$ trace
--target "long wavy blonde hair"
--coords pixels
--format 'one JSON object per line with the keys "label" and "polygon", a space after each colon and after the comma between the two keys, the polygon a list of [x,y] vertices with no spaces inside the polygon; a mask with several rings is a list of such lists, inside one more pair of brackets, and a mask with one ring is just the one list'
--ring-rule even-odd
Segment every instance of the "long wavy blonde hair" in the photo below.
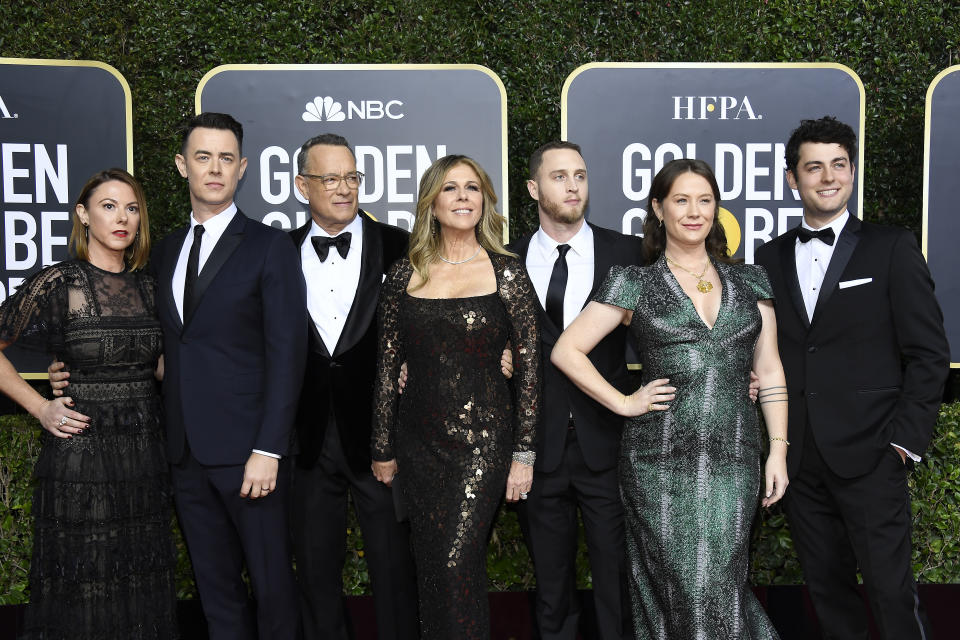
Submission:
{"label": "long wavy blonde hair", "polygon": [[475,229],[479,244],[488,252],[512,256],[516,255],[505,249],[502,240],[504,219],[495,209],[497,198],[490,177],[475,160],[463,155],[449,155],[436,160],[426,171],[420,180],[415,219],[410,237],[408,256],[415,271],[420,277],[420,282],[413,290],[423,287],[428,282],[430,266],[439,259],[441,243],[439,228],[433,214],[433,206],[450,170],[459,165],[465,165],[473,169],[479,178],[483,202],[481,217]]}

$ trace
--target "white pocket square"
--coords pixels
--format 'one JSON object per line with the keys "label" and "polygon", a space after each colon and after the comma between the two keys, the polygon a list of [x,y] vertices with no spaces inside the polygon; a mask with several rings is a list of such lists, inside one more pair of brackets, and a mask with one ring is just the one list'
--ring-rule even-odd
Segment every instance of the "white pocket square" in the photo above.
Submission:
{"label": "white pocket square", "polygon": [[873,278],[862,278],[846,281],[841,281],[838,285],[840,289],[843,289],[862,285],[867,284],[873,281]]}
{"label": "white pocket square", "polygon": [[381,282],[384,282],[386,279],[386,274],[382,274],[382,278]]}

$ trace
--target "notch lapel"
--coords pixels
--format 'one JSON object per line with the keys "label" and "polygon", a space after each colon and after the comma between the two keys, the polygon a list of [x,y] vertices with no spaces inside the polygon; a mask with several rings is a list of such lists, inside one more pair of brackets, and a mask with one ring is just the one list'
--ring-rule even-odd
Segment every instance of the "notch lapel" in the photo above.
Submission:
{"label": "notch lapel", "polygon": [[183,323],[178,312],[173,287],[173,278],[179,256],[189,229],[185,227],[177,230],[170,234],[164,244],[164,253],[161,266],[165,272],[158,274],[160,281],[164,283],[162,288],[165,302],[164,308],[169,317],[169,322],[180,332],[183,328]]}
{"label": "notch lapel", "polygon": [[859,240],[859,232],[862,222],[851,213],[849,218],[838,238],[826,273],[821,288],[815,308],[811,325],[816,323],[824,308],[837,288],[840,278],[848,263]]}
{"label": "notch lapel", "polygon": [[[545,310],[537,295],[539,315],[540,317],[541,340],[546,343],[551,344],[555,343],[558,338],[561,331],[547,315]],[[517,252],[525,269],[530,245],[533,236],[529,235],[517,245]]]}
{"label": "notch lapel", "polygon": [[798,230],[794,228],[783,235],[783,240],[780,251],[781,267],[785,283],[796,312],[805,328],[810,329],[810,320],[807,315],[806,308],[800,289],[796,264],[796,252],[795,247]]}
{"label": "notch lapel", "polygon": [[384,268],[382,233],[378,225],[367,217],[364,212],[360,211],[363,239],[361,257],[360,276],[351,307],[334,351],[334,356],[341,354],[359,341],[367,331],[376,312],[380,286],[383,280]]}
{"label": "notch lapel", "polygon": [[222,267],[239,245],[242,240],[247,218],[243,212],[238,210],[220,238],[201,270],[195,285],[194,294],[197,299],[192,316],[184,318],[184,327],[187,327],[201,305],[205,292],[217,275]]}

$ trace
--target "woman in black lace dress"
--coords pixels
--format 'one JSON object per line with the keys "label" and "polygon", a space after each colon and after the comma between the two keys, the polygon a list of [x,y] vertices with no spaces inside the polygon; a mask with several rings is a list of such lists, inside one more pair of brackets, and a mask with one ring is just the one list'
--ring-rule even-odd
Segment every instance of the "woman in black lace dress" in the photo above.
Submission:
{"label": "woman in black lace dress", "polygon": [[71,246],[77,259],[50,266],[27,279],[0,308],[0,350],[13,343],[42,349],[64,362],[71,372],[70,397],[45,400],[19,376],[7,358],[0,352],[0,389],[37,418],[43,428],[41,452],[35,467],[34,542],[29,581],[31,598],[26,617],[26,638],[115,639],[164,639],[176,637],[174,570],[169,486],[160,425],[160,406],[156,376],[162,349],[160,327],[156,316],[154,280],[142,270],[149,255],[149,229],[142,189],[132,176],[118,168],[96,174],[83,188],[75,208]]}
{"label": "woman in black lace dress", "polygon": [[[423,175],[408,257],[399,261],[389,270],[380,297],[380,366],[372,452],[374,475],[389,486],[398,470],[401,499],[409,514],[418,576],[422,636],[429,639],[490,638],[486,566],[487,538],[501,498],[515,502],[531,490],[535,424],[539,413],[539,358],[536,295],[521,262],[502,246],[502,219],[493,208],[497,200],[488,176],[476,162],[464,156],[447,156],[434,163]],[[500,372],[500,357],[508,340],[514,347],[516,371],[510,382]],[[408,376],[404,394],[398,398],[397,381],[402,362],[407,362]]]}

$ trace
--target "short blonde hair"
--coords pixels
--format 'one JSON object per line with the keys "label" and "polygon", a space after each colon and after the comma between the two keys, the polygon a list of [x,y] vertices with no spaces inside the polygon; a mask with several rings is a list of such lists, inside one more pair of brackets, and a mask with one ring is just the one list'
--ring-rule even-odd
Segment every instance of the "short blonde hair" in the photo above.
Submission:
{"label": "short blonde hair", "polygon": [[472,158],[462,155],[449,155],[436,160],[424,173],[420,182],[415,219],[410,237],[408,255],[414,269],[420,277],[421,281],[417,289],[425,285],[429,278],[430,265],[440,256],[440,240],[439,233],[434,233],[434,224],[433,205],[440,192],[449,171],[460,164],[472,168],[479,178],[483,202],[481,217],[476,228],[476,234],[480,246],[491,253],[516,256],[504,247],[502,240],[504,219],[495,209],[497,198],[492,182],[482,167]]}
{"label": "short blonde hair", "polygon": [[89,261],[89,250],[87,240],[87,229],[77,214],[77,209],[80,205],[89,210],[91,193],[102,184],[112,181],[119,181],[131,187],[139,207],[139,227],[133,243],[126,249],[124,256],[126,267],[131,270],[137,270],[146,266],[150,253],[149,221],[145,196],[141,185],[133,176],[123,169],[111,168],[93,175],[82,188],[74,206],[73,217],[73,225],[69,242],[70,250],[77,259]]}

